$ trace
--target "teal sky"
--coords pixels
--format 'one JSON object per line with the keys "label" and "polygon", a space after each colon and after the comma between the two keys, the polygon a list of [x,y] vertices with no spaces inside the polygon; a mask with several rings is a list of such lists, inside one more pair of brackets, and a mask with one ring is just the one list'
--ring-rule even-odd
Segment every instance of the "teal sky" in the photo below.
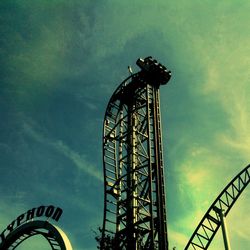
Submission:
{"label": "teal sky", "polygon": [[[250,18],[250,1],[246,0],[189,0],[157,0],[118,1],[62,0],[1,0],[0,7],[0,171],[0,232],[15,218],[32,207],[52,204],[64,208],[64,213],[59,225],[67,234],[75,250],[92,250],[96,248],[93,231],[102,224],[103,212],[102,139],[102,124],[106,106],[114,90],[128,75],[127,66],[131,65],[135,72],[139,69],[134,65],[137,58],[151,55],[172,70],[173,77],[167,86],[161,87],[161,107],[163,128],[169,236],[170,246],[182,250],[209,206],[231,179],[250,162],[250,73]],[[246,189],[227,218],[232,249],[246,250],[250,248],[249,193]],[[29,240],[17,250],[47,249],[45,243],[38,238]],[[224,249],[220,230],[209,249],[218,250]]]}

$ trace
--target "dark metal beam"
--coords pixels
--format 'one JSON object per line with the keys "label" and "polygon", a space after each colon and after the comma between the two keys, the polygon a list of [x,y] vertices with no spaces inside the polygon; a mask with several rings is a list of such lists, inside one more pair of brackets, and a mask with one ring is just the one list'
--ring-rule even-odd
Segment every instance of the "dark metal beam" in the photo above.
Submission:
{"label": "dark metal beam", "polygon": [[206,250],[209,246],[222,223],[219,211],[223,211],[225,217],[227,215],[241,194],[250,182],[250,172],[249,174],[250,165],[246,166],[238,175],[234,177],[231,181],[223,190],[210,207],[200,222],[198,226],[191,237],[184,250]]}
{"label": "dark metal beam", "polygon": [[171,72],[150,57],[143,59],[138,59],[137,63],[140,67],[141,71],[131,76],[121,83],[110,99],[106,112],[104,120],[103,135],[103,155],[105,191],[104,206],[104,218],[102,232],[101,249],[129,249],[133,250],[140,249],[157,249],[164,250],[168,249],[166,214],[165,188],[164,183],[162,142],[161,133],[160,107],[159,100],[159,86],[167,83],[171,76]]}

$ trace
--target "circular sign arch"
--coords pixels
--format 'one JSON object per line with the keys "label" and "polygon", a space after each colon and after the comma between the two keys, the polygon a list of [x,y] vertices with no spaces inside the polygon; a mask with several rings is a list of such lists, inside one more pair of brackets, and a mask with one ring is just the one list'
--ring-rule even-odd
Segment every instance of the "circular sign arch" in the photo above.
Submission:
{"label": "circular sign arch", "polygon": [[[49,220],[51,219],[56,222],[58,222],[63,212],[61,208],[51,205],[47,206],[41,205],[41,206],[27,210],[26,212],[20,215],[7,226],[0,234],[0,250],[13,250],[17,247],[23,242],[33,236],[39,235],[44,237],[48,242],[52,250],[72,250],[72,247],[68,238],[64,232],[58,227],[50,223]],[[41,217],[46,217],[42,220]]]}
{"label": "circular sign arch", "polygon": [[11,232],[0,245],[0,249],[14,249],[18,246],[24,241],[33,236],[38,235],[42,235],[48,242],[51,247],[52,250],[72,250],[72,247],[68,238],[64,232],[58,227],[54,225],[47,221],[37,220],[35,221],[30,221],[20,226]]}

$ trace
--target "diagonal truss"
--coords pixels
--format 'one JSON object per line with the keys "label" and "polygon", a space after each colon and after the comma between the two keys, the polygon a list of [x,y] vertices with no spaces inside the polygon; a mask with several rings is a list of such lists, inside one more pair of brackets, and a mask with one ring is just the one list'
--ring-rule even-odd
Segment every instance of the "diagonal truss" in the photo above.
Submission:
{"label": "diagonal truss", "polygon": [[206,213],[196,229],[184,250],[199,250],[208,249],[209,246],[220,226],[221,226],[220,211],[224,211],[223,212],[226,217],[230,210],[243,191],[250,182],[250,172],[249,174],[250,165],[248,165],[236,176],[232,180],[224,189],[213,203]]}
{"label": "diagonal truss", "polygon": [[108,104],[104,119],[103,152],[104,175],[105,187],[104,216],[101,245],[101,249],[167,249],[167,236],[164,181],[162,147],[159,95],[159,88],[160,84],[164,84],[170,79],[170,72],[163,66],[157,63],[150,58],[138,59],[137,64],[143,69],[138,73],[133,75],[126,79],[117,89],[112,96]]}

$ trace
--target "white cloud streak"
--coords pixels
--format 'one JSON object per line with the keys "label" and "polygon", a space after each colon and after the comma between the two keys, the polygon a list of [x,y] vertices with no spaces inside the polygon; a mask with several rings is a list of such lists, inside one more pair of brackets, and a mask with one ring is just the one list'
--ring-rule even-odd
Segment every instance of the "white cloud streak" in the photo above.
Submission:
{"label": "white cloud streak", "polygon": [[23,128],[25,132],[26,133],[34,139],[42,143],[44,143],[56,150],[64,156],[71,160],[77,168],[78,170],[83,172],[90,176],[94,177],[97,181],[103,181],[102,172],[99,170],[93,165],[86,160],[85,156],[73,150],[61,140],[51,140],[53,139],[47,137],[42,133],[35,130],[34,126],[32,126],[27,121],[23,123]]}

